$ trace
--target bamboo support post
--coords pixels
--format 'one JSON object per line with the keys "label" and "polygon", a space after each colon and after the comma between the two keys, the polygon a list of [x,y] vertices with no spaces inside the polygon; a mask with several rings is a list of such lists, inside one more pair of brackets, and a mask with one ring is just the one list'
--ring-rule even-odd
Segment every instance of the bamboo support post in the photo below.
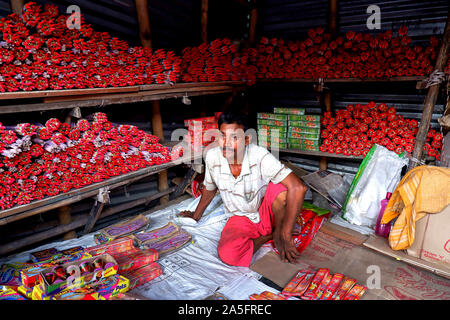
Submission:
{"label": "bamboo support post", "polygon": [[202,43],[204,43],[208,41],[208,33],[207,35],[208,27],[208,14],[209,0],[202,0],[201,3],[201,39]]}
{"label": "bamboo support post", "polygon": [[[337,18],[338,4],[338,0],[329,0],[329,8],[328,27],[328,31],[334,38],[337,33]],[[331,94],[329,89],[324,91],[322,86],[321,91],[323,94],[323,101],[326,111],[329,112],[331,111]],[[327,170],[327,157],[320,157],[319,168],[321,170]]]}
{"label": "bamboo support post", "polygon": [[[136,11],[137,11],[140,35],[142,46],[152,49],[151,31],[150,26],[150,21],[148,11],[148,4],[147,0],[136,0]],[[160,100],[156,100],[152,102],[152,126],[153,134],[159,138],[161,143],[164,142],[164,136],[163,131],[161,114],[160,107]],[[167,171],[165,170],[158,174],[158,191],[164,191],[168,189]],[[168,196],[165,196],[160,199],[161,204],[168,202]]]}
{"label": "bamboo support post", "polygon": [[24,6],[25,2],[25,0],[12,0],[10,1],[11,7],[12,12],[17,14],[20,15],[21,15],[23,6]]}
{"label": "bamboo support post", "polygon": [[255,44],[256,36],[257,23],[258,19],[258,15],[257,0],[252,0],[251,3],[250,15],[249,30],[249,36],[248,34],[249,43],[251,46]]}
{"label": "bamboo support post", "polygon": [[[423,151],[435,105],[439,92],[440,84],[434,84],[429,87],[424,103],[424,108],[423,110],[419,128],[416,137],[412,157],[418,160],[421,160],[423,155]],[[448,16],[440,50],[435,65],[435,70],[439,72],[443,72],[447,62],[450,52],[450,13]],[[415,160],[410,162],[409,169],[415,168],[418,164]]]}

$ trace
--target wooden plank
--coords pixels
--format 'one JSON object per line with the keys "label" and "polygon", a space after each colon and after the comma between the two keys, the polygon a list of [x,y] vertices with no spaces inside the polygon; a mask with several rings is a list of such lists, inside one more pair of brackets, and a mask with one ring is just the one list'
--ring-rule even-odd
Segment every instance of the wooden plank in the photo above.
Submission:
{"label": "wooden plank", "polygon": [[147,0],[136,0],[136,10],[139,27],[139,33],[142,46],[145,47],[152,49],[151,32],[148,10],[148,4]]}
{"label": "wooden plank", "polygon": [[[401,77],[386,78],[376,79],[372,79],[366,78],[368,79],[354,78],[323,78],[324,83],[334,83],[334,82],[338,83],[340,82],[344,83],[363,82],[361,83],[368,82],[409,82],[409,81],[413,82],[420,81],[427,77],[421,76],[403,76]],[[276,82],[282,83],[291,82],[295,83],[297,82],[302,83],[302,82],[306,83],[310,83],[319,82],[319,79],[315,78],[315,79],[267,79],[258,80],[257,83],[278,83]]]}
{"label": "wooden plank", "polygon": [[97,88],[75,89],[53,90],[31,91],[7,92],[0,94],[0,100],[24,99],[39,98],[62,97],[67,97],[88,95],[101,94],[125,93],[126,92],[139,92],[139,86],[127,86],[125,87],[119,87]]}
{"label": "wooden plank", "polygon": [[[70,190],[69,192],[40,200],[27,204],[0,211],[0,225],[5,225],[11,222],[15,221],[37,214],[51,210],[66,205],[70,204],[95,195],[98,193],[98,189],[108,186],[110,190],[138,180],[153,174],[157,173],[185,162],[188,158],[184,157],[169,163],[145,168],[116,177],[97,183],[86,186],[79,189]],[[196,158],[191,157],[191,160],[196,160]]]}
{"label": "wooden plank", "polygon": [[13,13],[17,13],[15,14],[21,15],[23,6],[24,6],[25,0],[11,0],[10,2],[11,6],[11,9]]}
{"label": "wooden plank", "polygon": [[249,33],[249,43],[251,46],[255,44],[256,39],[256,35],[258,18],[258,13],[257,0],[251,0],[250,5],[251,6],[250,13]]}
{"label": "wooden plank", "polygon": [[410,256],[406,253],[402,251],[392,250],[389,245],[387,239],[377,236],[371,235],[368,240],[363,243],[363,246],[374,250],[383,254],[412,265],[429,271],[439,275],[450,279],[450,268],[442,264],[429,262],[415,257]]}
{"label": "wooden plank", "polygon": [[103,209],[105,203],[96,201],[92,208],[90,212],[88,221],[86,223],[83,233],[83,235],[89,234],[97,221]]}
{"label": "wooden plank", "polygon": [[341,154],[337,154],[325,152],[317,151],[312,151],[293,149],[281,149],[280,147],[279,152],[281,152],[304,155],[309,156],[315,156],[322,157],[335,158],[351,160],[355,160],[355,161],[364,159],[364,156],[346,156]]}

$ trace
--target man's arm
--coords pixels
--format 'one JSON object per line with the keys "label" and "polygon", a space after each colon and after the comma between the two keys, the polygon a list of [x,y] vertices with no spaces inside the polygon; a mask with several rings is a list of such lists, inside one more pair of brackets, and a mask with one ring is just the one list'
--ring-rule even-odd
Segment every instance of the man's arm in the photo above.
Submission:
{"label": "man's arm", "polygon": [[198,205],[197,206],[196,210],[194,212],[188,211],[184,211],[180,212],[180,215],[184,217],[188,217],[192,218],[197,221],[199,221],[203,214],[206,209],[211,202],[214,197],[216,193],[217,189],[210,191],[205,188],[204,188]]}
{"label": "man's arm", "polygon": [[283,219],[280,224],[276,225],[274,233],[274,241],[276,246],[280,253],[280,256],[283,261],[295,262],[299,255],[292,238],[292,233],[298,214],[301,210],[305,194],[306,194],[307,188],[304,184],[294,173],[290,173],[281,183],[287,188],[286,203],[286,209]]}

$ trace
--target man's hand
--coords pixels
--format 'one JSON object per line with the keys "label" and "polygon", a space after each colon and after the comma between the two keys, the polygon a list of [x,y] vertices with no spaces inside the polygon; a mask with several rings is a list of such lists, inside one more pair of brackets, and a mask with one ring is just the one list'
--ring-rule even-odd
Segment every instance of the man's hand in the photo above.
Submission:
{"label": "man's hand", "polygon": [[191,218],[197,221],[200,219],[196,219],[194,216],[195,213],[191,211],[186,210],[179,213],[179,215],[183,217]]}
{"label": "man's hand", "polygon": [[287,235],[283,235],[279,232],[275,231],[273,235],[273,240],[276,247],[280,255],[280,259],[284,262],[296,263],[300,255],[295,246],[294,241],[291,234]]}

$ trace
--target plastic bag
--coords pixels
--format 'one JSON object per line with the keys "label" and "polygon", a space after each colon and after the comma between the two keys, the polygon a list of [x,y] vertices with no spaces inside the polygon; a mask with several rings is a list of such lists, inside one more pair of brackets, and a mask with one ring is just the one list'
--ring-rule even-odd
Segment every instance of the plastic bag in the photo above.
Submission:
{"label": "plastic bag", "polygon": [[381,207],[381,202],[386,196],[387,192],[393,192],[401,177],[401,169],[409,163],[405,153],[398,155],[382,146],[374,144],[363,160],[352,182],[344,204],[342,217],[349,222],[358,225],[373,227],[375,226],[377,217]]}

